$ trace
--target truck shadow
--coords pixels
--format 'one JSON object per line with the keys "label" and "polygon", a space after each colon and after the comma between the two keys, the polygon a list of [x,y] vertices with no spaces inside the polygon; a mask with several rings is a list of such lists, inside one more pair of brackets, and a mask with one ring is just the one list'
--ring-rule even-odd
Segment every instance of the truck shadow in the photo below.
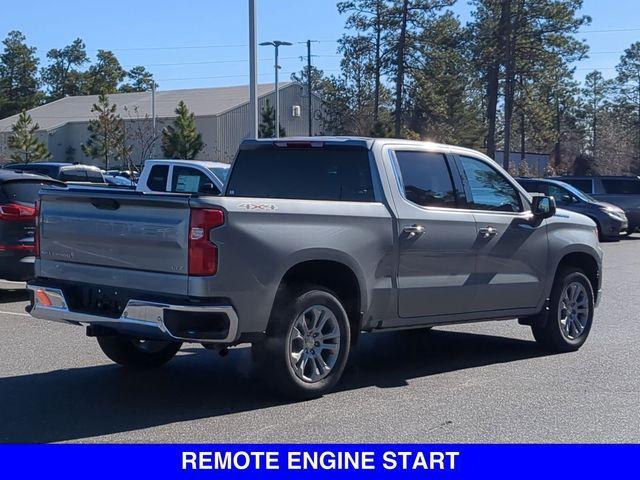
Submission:
{"label": "truck shadow", "polygon": [[19,289],[14,290],[2,289],[0,287],[0,304],[12,303],[25,301],[29,299],[29,295],[27,290],[23,290]]}
{"label": "truck shadow", "polygon": [[[210,351],[189,348],[165,367],[154,371],[126,371],[114,365],[77,368],[19,376],[0,378],[0,441],[13,443],[66,441],[130,431],[173,423],[207,418],[283,405],[288,403],[271,395],[263,384],[254,378],[249,349],[234,349],[226,359],[216,358]],[[537,357],[544,354],[533,342],[494,336],[446,331],[408,331],[364,336],[353,354],[338,391],[344,391],[373,386],[385,388],[405,385],[411,379],[471,368]]]}

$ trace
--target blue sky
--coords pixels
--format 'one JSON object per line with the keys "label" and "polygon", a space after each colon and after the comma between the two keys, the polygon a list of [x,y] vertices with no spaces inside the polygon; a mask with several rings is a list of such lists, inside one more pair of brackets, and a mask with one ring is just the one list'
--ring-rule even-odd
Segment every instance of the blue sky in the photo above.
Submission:
{"label": "blue sky", "polygon": [[[126,68],[141,64],[153,72],[162,89],[186,88],[242,84],[247,83],[248,62],[247,33],[247,0],[184,0],[180,3],[143,0],[92,2],[85,0],[32,0],[28,2],[3,2],[0,17],[0,37],[13,29],[22,30],[43,59],[48,49],[62,47],[78,36],[83,39],[91,56],[99,49],[113,50]],[[335,0],[258,0],[259,41],[278,39],[292,41],[295,45],[281,49],[282,78],[288,78],[291,72],[299,70],[303,64],[300,58],[306,51],[305,41],[309,38],[320,41],[313,45],[315,64],[327,73],[336,73],[339,67],[335,41],[343,32],[344,18],[338,14]],[[640,0],[584,0],[583,13],[591,16],[594,21],[579,34],[591,45],[591,57],[578,65],[577,77],[582,78],[590,69],[600,68],[606,76],[613,76],[620,53],[633,42],[640,40]],[[273,81],[272,48],[260,47],[259,80],[263,82]],[[465,0],[459,0],[454,10],[464,20],[468,20],[470,8]],[[602,30],[628,30],[608,32]]]}

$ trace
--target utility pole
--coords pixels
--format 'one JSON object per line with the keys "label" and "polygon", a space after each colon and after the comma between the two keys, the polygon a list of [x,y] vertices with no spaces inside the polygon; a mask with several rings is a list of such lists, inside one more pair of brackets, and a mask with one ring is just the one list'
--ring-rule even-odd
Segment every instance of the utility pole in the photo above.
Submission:
{"label": "utility pole", "polygon": [[151,104],[152,118],[152,123],[153,139],[155,140],[157,134],[156,121],[155,97],[156,89],[156,85],[155,80],[152,79],[151,88],[151,100],[152,106]]}
{"label": "utility pole", "polygon": [[259,44],[262,46],[274,46],[275,50],[275,132],[274,137],[278,139],[280,130],[279,115],[279,83],[278,85],[279,71],[280,67],[278,63],[279,53],[279,46],[291,46],[292,43],[285,41],[275,40],[271,42],[263,42]]}
{"label": "utility pole", "polygon": [[311,40],[307,40],[307,83],[308,105],[308,135],[313,137],[312,110],[312,84],[311,57]]}
{"label": "utility pole", "polygon": [[257,32],[256,9],[256,0],[249,0],[249,43],[250,65],[249,105],[250,115],[250,124],[249,137],[253,139],[258,139],[258,110],[257,71]]}

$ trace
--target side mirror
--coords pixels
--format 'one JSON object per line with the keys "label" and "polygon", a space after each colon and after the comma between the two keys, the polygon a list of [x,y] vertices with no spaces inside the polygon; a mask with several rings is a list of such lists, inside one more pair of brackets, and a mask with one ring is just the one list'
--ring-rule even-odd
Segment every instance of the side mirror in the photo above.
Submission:
{"label": "side mirror", "polygon": [[534,196],[532,201],[531,208],[533,213],[537,218],[544,219],[549,218],[555,215],[556,211],[556,203],[554,198],[548,196],[540,195],[538,196]]}

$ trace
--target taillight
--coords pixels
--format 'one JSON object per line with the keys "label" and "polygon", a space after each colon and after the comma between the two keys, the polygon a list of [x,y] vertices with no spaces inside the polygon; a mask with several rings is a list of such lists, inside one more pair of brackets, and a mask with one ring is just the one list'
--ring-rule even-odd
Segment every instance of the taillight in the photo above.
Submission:
{"label": "taillight", "polygon": [[34,242],[34,253],[36,258],[40,258],[40,204],[40,200],[36,200],[35,205],[34,211],[35,211],[34,215],[35,219]]}
{"label": "taillight", "polygon": [[211,241],[210,236],[211,230],[224,224],[224,212],[216,209],[191,209],[189,236],[188,265],[188,271],[189,275],[200,276],[209,276],[217,274],[218,262],[218,257],[217,246]]}
{"label": "taillight", "polygon": [[27,221],[35,219],[35,208],[27,206],[16,204],[5,204],[0,206],[0,220],[9,221]]}

